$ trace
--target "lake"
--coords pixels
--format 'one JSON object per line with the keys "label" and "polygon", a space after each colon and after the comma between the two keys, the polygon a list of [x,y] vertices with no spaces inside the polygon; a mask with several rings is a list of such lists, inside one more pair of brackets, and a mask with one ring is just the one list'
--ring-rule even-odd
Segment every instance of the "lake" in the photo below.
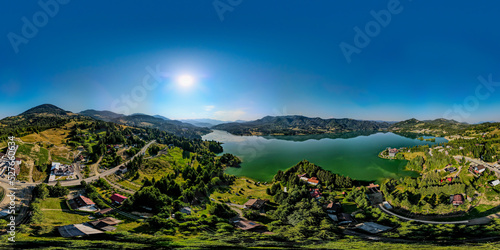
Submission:
{"label": "lake", "polygon": [[242,158],[241,168],[227,168],[226,173],[238,176],[245,176],[260,181],[270,181],[278,170],[284,170],[293,166],[303,159],[307,160],[331,172],[348,176],[355,180],[372,181],[379,182],[383,179],[407,176],[417,177],[418,173],[404,170],[407,160],[386,160],[378,157],[378,153],[389,147],[410,147],[418,145],[431,145],[448,141],[446,139],[437,137],[435,142],[418,141],[417,136],[408,137],[386,132],[357,132],[334,134],[291,136],[236,136],[224,131],[215,130],[211,133],[202,137],[206,140],[215,140],[223,143],[224,153],[230,153]]}

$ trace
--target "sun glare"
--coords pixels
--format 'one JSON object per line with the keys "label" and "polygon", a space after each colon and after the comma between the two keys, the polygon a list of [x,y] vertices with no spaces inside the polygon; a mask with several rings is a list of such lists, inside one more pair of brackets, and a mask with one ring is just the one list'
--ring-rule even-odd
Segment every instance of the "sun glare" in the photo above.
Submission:
{"label": "sun glare", "polygon": [[178,77],[177,81],[180,86],[184,88],[187,88],[193,85],[194,81],[194,78],[192,76],[188,75],[182,75]]}

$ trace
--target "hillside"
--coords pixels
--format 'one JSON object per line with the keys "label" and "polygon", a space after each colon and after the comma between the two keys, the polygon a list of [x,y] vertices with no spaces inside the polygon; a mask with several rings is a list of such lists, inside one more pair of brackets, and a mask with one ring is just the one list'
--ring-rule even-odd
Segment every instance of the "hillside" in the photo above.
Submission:
{"label": "hillside", "polygon": [[91,109],[80,112],[79,114],[86,116],[91,117],[95,119],[106,121],[110,121],[114,119],[119,118],[124,116],[123,114],[119,114],[109,111],[99,111]]}
{"label": "hillside", "polygon": [[30,109],[20,114],[20,116],[29,115],[37,115],[42,114],[66,116],[72,113],[68,111],[66,111],[54,105],[50,104],[44,104],[37,106]]}
{"label": "hillside", "polygon": [[433,120],[428,120],[420,121],[414,118],[408,120],[402,121],[394,124],[389,127],[389,131],[394,132],[403,132],[422,133],[435,135],[440,136],[459,134],[463,133],[466,129],[470,127],[471,125],[465,123],[461,123],[453,120],[447,120],[442,118]]}
{"label": "hillside", "polygon": [[293,115],[295,116],[269,116],[253,121],[238,123],[231,123],[221,124],[211,127],[214,129],[224,130],[236,135],[290,135],[313,134],[335,133],[340,132],[365,131],[378,131],[385,130],[391,125],[386,122],[365,121],[343,118],[345,119],[333,119],[311,118],[303,116]]}
{"label": "hillside", "polygon": [[16,116],[7,117],[0,120],[0,140],[5,141],[8,135],[12,135],[19,137],[53,128],[58,128],[73,120],[89,120],[89,118],[78,115],[62,109],[56,106],[49,104],[43,104],[30,109]]}
{"label": "hillside", "polygon": [[136,114],[128,115],[119,114],[109,111],[86,110],[79,113],[79,114],[108,122],[112,122],[129,126],[155,128],[168,132],[172,133],[178,136],[183,136],[189,138],[201,138],[201,136],[210,132],[210,130],[206,128],[202,128],[186,123],[174,120],[168,120],[167,118],[159,116],[152,116],[144,114]]}

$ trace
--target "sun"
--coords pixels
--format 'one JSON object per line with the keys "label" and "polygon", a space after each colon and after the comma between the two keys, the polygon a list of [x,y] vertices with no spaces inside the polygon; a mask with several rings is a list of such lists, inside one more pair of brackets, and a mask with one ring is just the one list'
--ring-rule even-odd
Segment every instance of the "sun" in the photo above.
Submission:
{"label": "sun", "polygon": [[190,75],[182,75],[177,78],[178,85],[179,84],[181,87],[186,88],[190,87],[192,86],[194,82],[194,78]]}

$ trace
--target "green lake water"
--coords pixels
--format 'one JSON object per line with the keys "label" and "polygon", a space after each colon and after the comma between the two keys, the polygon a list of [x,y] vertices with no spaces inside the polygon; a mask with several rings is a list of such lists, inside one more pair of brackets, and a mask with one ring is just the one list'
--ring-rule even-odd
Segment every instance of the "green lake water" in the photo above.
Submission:
{"label": "green lake water", "polygon": [[415,138],[411,138],[391,133],[350,133],[319,135],[289,136],[236,136],[224,131],[215,130],[211,133],[202,137],[206,140],[215,140],[223,143],[224,153],[230,153],[240,157],[243,161],[240,168],[227,168],[226,173],[238,176],[246,176],[261,181],[270,181],[277,171],[286,169],[305,159],[334,173],[345,175],[357,180],[378,182],[385,178],[396,178],[404,176],[418,176],[418,173],[403,170],[407,162],[403,160],[386,160],[378,157],[378,153],[388,147],[408,147],[427,144],[429,145],[446,142],[445,138],[436,138],[436,142],[430,142],[420,141]]}

